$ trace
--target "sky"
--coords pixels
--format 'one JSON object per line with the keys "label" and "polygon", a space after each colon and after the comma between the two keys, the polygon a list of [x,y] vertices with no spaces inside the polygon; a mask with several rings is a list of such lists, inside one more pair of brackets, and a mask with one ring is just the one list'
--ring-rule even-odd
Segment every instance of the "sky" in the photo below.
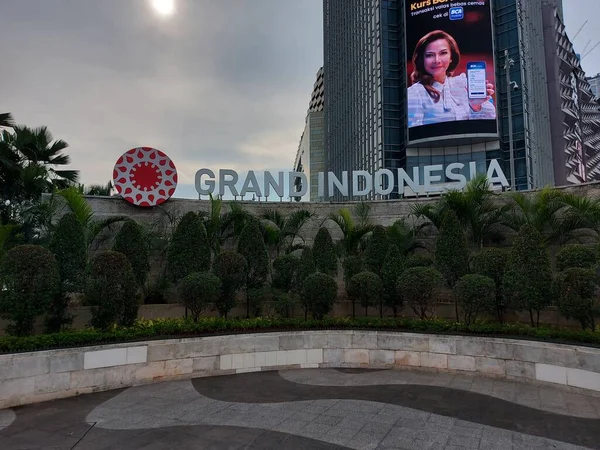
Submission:
{"label": "sky", "polygon": [[[83,184],[105,183],[111,178],[113,166],[121,154],[134,147],[151,146],[166,152],[177,165],[179,182],[175,197],[197,198],[193,179],[199,168],[228,168],[243,173],[249,170],[291,170],[297,150],[316,73],[323,62],[322,0],[174,0],[175,9],[172,15],[161,15],[153,6],[153,0],[0,0],[0,112],[11,112],[17,123],[34,127],[46,125],[54,136],[68,142],[73,168],[79,169]],[[589,17],[600,17],[600,0],[564,0],[567,31],[572,37]],[[595,23],[588,23],[574,41],[579,52],[591,40],[590,48],[600,40]],[[583,60],[584,69],[590,74],[600,73],[600,46]]]}

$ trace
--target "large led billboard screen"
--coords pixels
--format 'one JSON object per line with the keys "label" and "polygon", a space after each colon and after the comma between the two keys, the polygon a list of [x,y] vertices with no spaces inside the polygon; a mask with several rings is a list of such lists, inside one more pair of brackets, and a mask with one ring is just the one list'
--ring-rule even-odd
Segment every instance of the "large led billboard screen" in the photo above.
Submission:
{"label": "large led billboard screen", "polygon": [[493,136],[497,134],[494,54],[490,0],[468,1],[428,0],[406,0],[405,18],[406,22],[407,66],[407,116],[410,142],[470,136]]}

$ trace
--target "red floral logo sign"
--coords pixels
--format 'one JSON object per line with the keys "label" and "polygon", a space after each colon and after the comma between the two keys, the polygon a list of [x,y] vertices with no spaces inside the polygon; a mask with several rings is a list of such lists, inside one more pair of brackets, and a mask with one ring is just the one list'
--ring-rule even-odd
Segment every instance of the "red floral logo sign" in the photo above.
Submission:
{"label": "red floral logo sign", "polygon": [[162,204],[174,194],[178,180],[176,167],[167,155],[158,149],[147,147],[138,147],[128,151],[119,158],[115,165],[113,173],[113,179],[116,191],[127,201],[137,206],[150,207]]}

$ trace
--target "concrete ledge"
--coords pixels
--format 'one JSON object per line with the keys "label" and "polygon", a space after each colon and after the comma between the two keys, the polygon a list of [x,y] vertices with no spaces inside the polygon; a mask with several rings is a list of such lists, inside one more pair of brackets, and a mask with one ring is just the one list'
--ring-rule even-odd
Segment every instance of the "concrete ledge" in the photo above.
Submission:
{"label": "concrete ledge", "polygon": [[487,377],[523,380],[527,382],[556,384],[600,395],[600,349],[565,345],[492,338],[349,330],[345,331],[305,331],[191,338],[57,350],[0,356],[0,409],[9,407],[89,393],[150,383],[158,381],[273,370],[307,368],[417,368],[454,373],[476,373]]}

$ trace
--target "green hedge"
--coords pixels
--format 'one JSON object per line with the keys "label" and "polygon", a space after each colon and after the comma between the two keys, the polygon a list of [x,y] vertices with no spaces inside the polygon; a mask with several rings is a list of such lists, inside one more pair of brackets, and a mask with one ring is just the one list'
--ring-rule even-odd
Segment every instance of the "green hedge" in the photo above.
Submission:
{"label": "green hedge", "polygon": [[172,319],[138,320],[134,326],[127,328],[118,328],[104,332],[99,330],[91,329],[25,337],[0,337],[0,353],[11,353],[140,341],[145,340],[256,332],[337,329],[383,330],[456,335],[472,335],[494,337],[507,337],[600,347],[600,332],[562,329],[550,327],[532,327],[521,324],[507,324],[476,322],[470,325],[439,319],[422,320],[411,318],[355,318],[327,318],[320,320],[251,318],[247,319],[201,318],[196,324],[190,319]]}

